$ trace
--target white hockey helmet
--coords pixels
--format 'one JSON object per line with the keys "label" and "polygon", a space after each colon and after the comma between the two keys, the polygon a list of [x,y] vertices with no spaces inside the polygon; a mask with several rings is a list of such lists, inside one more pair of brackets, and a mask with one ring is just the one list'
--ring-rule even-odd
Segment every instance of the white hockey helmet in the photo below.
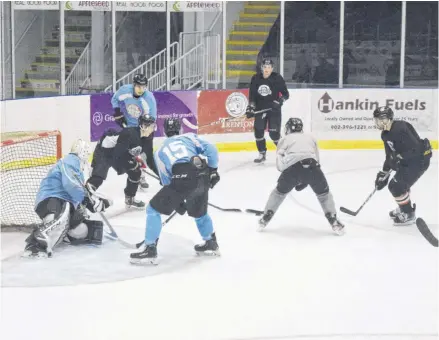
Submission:
{"label": "white hockey helmet", "polygon": [[84,165],[88,163],[88,159],[91,153],[91,146],[88,142],[81,139],[77,139],[73,144],[70,153],[75,154],[80,158],[82,165]]}

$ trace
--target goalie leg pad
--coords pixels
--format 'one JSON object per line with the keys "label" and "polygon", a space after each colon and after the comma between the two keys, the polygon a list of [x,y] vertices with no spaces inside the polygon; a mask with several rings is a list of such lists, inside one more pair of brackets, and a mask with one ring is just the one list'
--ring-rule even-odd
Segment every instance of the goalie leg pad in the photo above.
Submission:
{"label": "goalie leg pad", "polygon": [[34,231],[32,235],[33,237],[42,247],[51,256],[53,250],[62,240],[65,236],[69,227],[70,219],[70,208],[71,206],[69,202],[65,202],[62,210],[60,215],[51,221],[47,223],[45,223]]}

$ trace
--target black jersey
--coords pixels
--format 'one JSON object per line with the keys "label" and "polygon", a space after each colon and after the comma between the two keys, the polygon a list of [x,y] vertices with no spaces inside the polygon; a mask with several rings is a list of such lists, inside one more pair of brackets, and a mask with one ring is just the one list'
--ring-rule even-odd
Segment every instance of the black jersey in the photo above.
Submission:
{"label": "black jersey", "polygon": [[278,100],[282,96],[286,101],[289,97],[289,93],[284,80],[282,76],[275,72],[272,72],[270,76],[265,79],[262,74],[259,73],[254,75],[251,80],[249,95],[249,102],[254,104],[257,111],[269,108],[273,108],[273,101]]}
{"label": "black jersey", "polygon": [[390,131],[382,131],[381,136],[384,143],[386,155],[386,160],[383,167],[383,171],[389,171],[397,161],[402,165],[407,165],[413,161],[418,161],[424,157],[425,147],[424,140],[420,138],[418,134],[409,122],[395,120],[392,124]]}
{"label": "black jersey", "polygon": [[139,127],[129,127],[123,129],[119,134],[116,145],[114,146],[113,153],[113,167],[119,172],[123,172],[129,166],[129,162],[134,158],[129,152],[129,150],[138,147],[142,147],[141,135]]}

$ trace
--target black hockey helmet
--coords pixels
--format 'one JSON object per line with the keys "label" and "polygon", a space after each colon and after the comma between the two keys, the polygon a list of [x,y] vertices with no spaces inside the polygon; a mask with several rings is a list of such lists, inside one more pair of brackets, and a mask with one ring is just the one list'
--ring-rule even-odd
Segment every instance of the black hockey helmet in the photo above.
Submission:
{"label": "black hockey helmet", "polygon": [[138,119],[138,124],[139,126],[142,130],[145,129],[151,125],[155,124],[155,120],[151,115],[147,114],[143,113],[145,114],[141,114]]}
{"label": "black hockey helmet", "polygon": [[374,118],[387,118],[391,120],[394,118],[394,114],[393,110],[389,107],[383,106],[385,107],[378,107],[373,113]]}
{"label": "black hockey helmet", "polygon": [[144,92],[145,92],[147,88],[148,80],[145,75],[141,74],[136,74],[133,79],[134,93],[135,96],[142,96]]}
{"label": "black hockey helmet", "polygon": [[303,123],[301,119],[299,118],[289,118],[285,125],[285,133],[286,135],[294,132],[302,132],[303,130]]}
{"label": "black hockey helmet", "polygon": [[389,124],[394,118],[394,113],[392,109],[389,107],[385,106],[383,107],[378,107],[373,113],[374,118],[376,127],[381,130],[389,129],[390,125]]}
{"label": "black hockey helmet", "polygon": [[264,58],[262,62],[261,67],[262,69],[265,66],[270,66],[274,67],[274,63],[272,59],[270,58]]}
{"label": "black hockey helmet", "polygon": [[148,80],[146,76],[142,74],[136,74],[133,79],[133,83],[134,85],[147,86],[148,84]]}
{"label": "black hockey helmet", "polygon": [[173,118],[166,118],[164,122],[164,131],[166,136],[169,137],[180,134],[181,127],[181,123],[180,120]]}

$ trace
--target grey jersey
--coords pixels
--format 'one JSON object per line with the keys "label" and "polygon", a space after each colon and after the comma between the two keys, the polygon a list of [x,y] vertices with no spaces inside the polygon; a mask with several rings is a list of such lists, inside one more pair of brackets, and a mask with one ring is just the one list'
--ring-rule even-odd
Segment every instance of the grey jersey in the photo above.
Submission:
{"label": "grey jersey", "polygon": [[312,158],[319,162],[319,153],[316,139],[309,134],[305,133],[290,133],[281,139],[278,144],[277,149],[277,169],[282,172],[289,167],[294,164],[300,161],[305,159]]}

